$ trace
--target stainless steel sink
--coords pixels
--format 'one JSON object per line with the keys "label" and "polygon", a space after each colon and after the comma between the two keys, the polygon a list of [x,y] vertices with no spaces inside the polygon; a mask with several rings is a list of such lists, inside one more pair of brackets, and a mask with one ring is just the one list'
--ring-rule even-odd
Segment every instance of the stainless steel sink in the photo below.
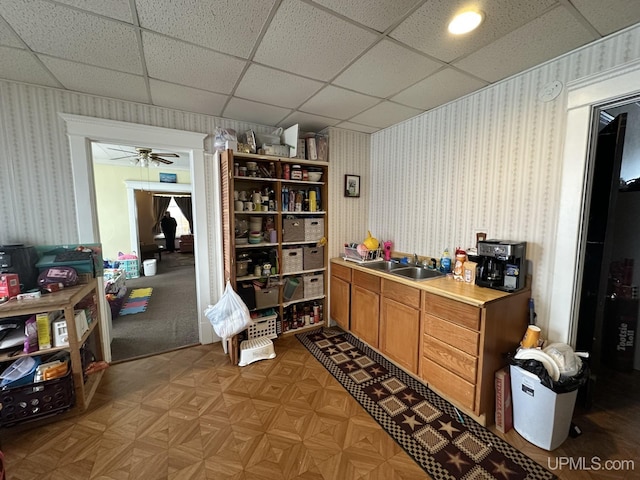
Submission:
{"label": "stainless steel sink", "polygon": [[397,262],[389,261],[379,261],[371,263],[362,265],[371,269],[386,272],[391,272],[401,268],[405,268],[408,266]]}
{"label": "stainless steel sink", "polygon": [[418,281],[430,279],[442,276],[444,274],[436,270],[427,269],[427,268],[412,266],[402,266],[402,268],[397,268],[390,272],[391,274]]}

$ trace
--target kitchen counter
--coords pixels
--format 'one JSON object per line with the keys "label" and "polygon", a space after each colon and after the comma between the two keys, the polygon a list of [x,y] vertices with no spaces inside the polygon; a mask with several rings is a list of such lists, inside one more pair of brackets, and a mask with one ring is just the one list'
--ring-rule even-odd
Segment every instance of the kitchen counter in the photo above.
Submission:
{"label": "kitchen counter", "polygon": [[445,276],[419,281],[409,279],[388,273],[365,267],[355,262],[347,261],[340,257],[331,258],[331,262],[347,267],[401,283],[405,285],[419,289],[474,306],[480,307],[498,300],[510,295],[509,293],[460,281],[454,280],[452,276]]}

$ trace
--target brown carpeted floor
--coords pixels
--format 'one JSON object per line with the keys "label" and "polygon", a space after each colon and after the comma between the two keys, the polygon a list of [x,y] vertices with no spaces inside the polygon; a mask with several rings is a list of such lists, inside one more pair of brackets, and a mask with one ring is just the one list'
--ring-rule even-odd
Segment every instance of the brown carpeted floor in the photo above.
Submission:
{"label": "brown carpeted floor", "polygon": [[196,307],[195,274],[194,254],[164,253],[161,261],[157,263],[156,275],[127,280],[128,295],[132,288],[154,288],[145,312],[114,318],[113,323],[113,339],[111,344],[112,362],[122,361],[167,351],[185,346],[199,343],[198,332],[198,317]]}

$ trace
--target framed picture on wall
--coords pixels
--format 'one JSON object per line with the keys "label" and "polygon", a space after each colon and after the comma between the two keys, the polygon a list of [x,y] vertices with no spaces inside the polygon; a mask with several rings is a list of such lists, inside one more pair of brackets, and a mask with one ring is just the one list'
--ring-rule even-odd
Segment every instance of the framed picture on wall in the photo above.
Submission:
{"label": "framed picture on wall", "polygon": [[356,175],[347,174],[345,177],[345,190],[344,197],[360,197],[360,176]]}
{"label": "framed picture on wall", "polygon": [[177,183],[177,174],[169,173],[159,173],[159,181],[163,183]]}

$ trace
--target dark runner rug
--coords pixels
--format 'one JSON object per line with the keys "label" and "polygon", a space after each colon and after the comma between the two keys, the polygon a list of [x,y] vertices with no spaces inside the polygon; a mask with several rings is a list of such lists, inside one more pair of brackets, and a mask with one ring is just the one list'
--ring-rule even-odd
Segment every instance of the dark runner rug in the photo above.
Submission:
{"label": "dark runner rug", "polygon": [[338,329],[329,328],[300,333],[295,336],[402,448],[434,479],[481,479],[485,480],[552,479],[556,476],[491,432],[464,414],[459,414],[455,407],[350,334]]}

